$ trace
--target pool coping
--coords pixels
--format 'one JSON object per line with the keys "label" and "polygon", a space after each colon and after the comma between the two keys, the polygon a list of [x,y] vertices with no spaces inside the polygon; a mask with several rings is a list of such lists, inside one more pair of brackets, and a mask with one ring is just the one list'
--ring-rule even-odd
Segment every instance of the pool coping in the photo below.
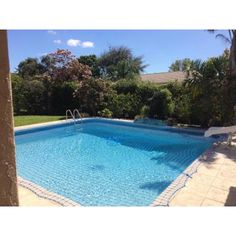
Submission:
{"label": "pool coping", "polygon": [[[203,160],[210,158],[216,146],[219,145],[219,142],[215,142],[202,154],[193,162],[173,181],[149,206],[153,207],[160,206],[169,206],[170,202],[177,193],[180,190],[184,187],[189,179],[191,179],[193,174],[196,173]],[[47,190],[39,185],[38,185],[19,176],[18,177],[18,184],[23,187],[35,193],[38,197],[53,201],[63,206],[82,206],[82,205],[67,198],[53,192]],[[51,127],[56,126],[62,124],[69,124],[73,122],[73,119],[69,119],[67,120],[62,120],[35,124],[16,127],[15,126],[14,131],[22,131],[27,130],[33,128],[47,127],[47,126]],[[84,118],[87,120],[99,119],[111,121],[118,121],[134,123],[133,120],[116,119],[112,119],[96,117],[90,118]],[[141,122],[142,126],[152,127],[154,125],[142,124]],[[176,129],[181,129],[180,127]]]}
{"label": "pool coping", "polygon": [[42,187],[32,182],[22,178],[23,177],[18,176],[17,178],[18,182],[18,185],[29,190],[35,194],[40,198],[46,199],[57,203],[62,206],[81,206],[80,204],[60,195],[53,192],[49,191]]}

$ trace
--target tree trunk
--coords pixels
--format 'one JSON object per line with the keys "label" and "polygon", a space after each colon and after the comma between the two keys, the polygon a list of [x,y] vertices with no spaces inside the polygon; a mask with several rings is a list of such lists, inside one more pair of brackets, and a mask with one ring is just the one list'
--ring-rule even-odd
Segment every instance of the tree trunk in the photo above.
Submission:
{"label": "tree trunk", "polygon": [[0,206],[18,206],[17,176],[16,173],[15,150],[14,132],[13,115],[12,96],[10,76],[9,62],[8,55],[7,34],[6,30],[0,30]]}

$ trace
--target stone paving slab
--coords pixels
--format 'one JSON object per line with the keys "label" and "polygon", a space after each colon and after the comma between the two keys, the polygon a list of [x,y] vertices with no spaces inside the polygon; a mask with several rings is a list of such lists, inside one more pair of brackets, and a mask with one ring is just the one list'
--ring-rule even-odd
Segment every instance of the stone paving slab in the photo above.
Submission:
{"label": "stone paving slab", "polygon": [[203,161],[199,167],[197,172],[187,182],[184,188],[177,192],[170,202],[169,206],[236,206],[236,142],[230,148],[224,142],[215,148],[215,153],[210,159]]}
{"label": "stone paving slab", "polygon": [[44,199],[39,197],[31,191],[23,187],[19,186],[18,187],[19,205],[22,206],[44,206],[49,207],[54,206],[62,206],[57,203],[46,199]]}

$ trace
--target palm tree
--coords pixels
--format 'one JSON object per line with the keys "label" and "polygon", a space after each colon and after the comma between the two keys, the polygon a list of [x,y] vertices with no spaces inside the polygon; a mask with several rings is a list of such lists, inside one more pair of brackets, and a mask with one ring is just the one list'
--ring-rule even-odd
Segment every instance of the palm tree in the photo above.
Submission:
{"label": "palm tree", "polygon": [[17,178],[16,175],[15,150],[14,133],[13,114],[12,97],[10,76],[9,63],[8,57],[7,34],[6,30],[0,30],[0,93],[0,141],[1,139],[0,146],[0,206],[18,206]]}
{"label": "palm tree", "polygon": [[[228,37],[222,34],[216,34],[216,38],[220,38],[221,39],[225,42],[230,45],[230,62],[231,74],[234,76],[236,76],[236,30],[228,30]],[[208,30],[208,32],[212,33],[216,33],[216,30]]]}

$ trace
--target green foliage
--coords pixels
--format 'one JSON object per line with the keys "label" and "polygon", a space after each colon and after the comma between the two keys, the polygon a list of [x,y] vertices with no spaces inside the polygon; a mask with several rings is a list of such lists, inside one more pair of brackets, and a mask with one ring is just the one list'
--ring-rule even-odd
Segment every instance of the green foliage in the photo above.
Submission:
{"label": "green foliage", "polygon": [[76,100],[73,95],[74,92],[76,88],[76,83],[72,81],[73,82],[67,82],[60,84],[56,84],[53,86],[52,87],[50,93],[50,102],[49,106],[50,106],[49,114],[65,114],[65,111],[68,109],[74,109],[75,107],[79,107],[79,104],[76,104]]}
{"label": "green foliage", "polygon": [[175,71],[189,71],[194,69],[202,62],[199,60],[192,60],[188,58],[184,58],[186,59],[177,60],[170,65],[169,70],[170,72]]}
{"label": "green foliage", "polygon": [[125,94],[130,93],[132,94],[137,92],[139,84],[137,80],[133,80],[121,79],[122,80],[118,80],[115,84],[114,82],[113,87],[117,92],[118,94],[123,93]]}
{"label": "green foliage", "polygon": [[142,118],[149,117],[150,111],[150,107],[146,105],[145,105],[141,108],[140,113],[140,117]]}
{"label": "green foliage", "polygon": [[154,94],[150,99],[150,116],[151,118],[155,117],[159,119],[165,119],[169,116],[171,116],[174,110],[174,104],[172,100],[172,95],[170,91],[166,88],[164,89],[162,89],[154,93]]}
{"label": "green foliage", "polygon": [[[232,78],[229,63],[229,51],[225,51],[223,55],[211,58],[204,62],[198,61],[184,60],[179,64],[174,62],[174,65],[181,66],[181,70],[186,70],[188,77],[183,83],[175,82],[160,86],[160,85],[149,82],[145,82],[135,78],[143,68],[142,60],[133,56],[130,50],[121,46],[120,48],[112,48],[97,59],[95,55],[86,56],[82,56],[77,60],[68,50],[61,50],[43,57],[40,60],[29,58],[19,64],[18,70],[18,74],[12,74],[12,85],[14,109],[15,114],[51,114],[64,115],[66,109],[72,109],[79,108],[83,112],[91,116],[96,116],[124,118],[133,118],[139,114],[139,117],[146,117],[171,120],[175,122],[183,123],[198,124],[202,126],[230,125],[236,122],[236,78]],[[101,70],[106,79],[98,78]],[[95,77],[91,77],[91,70]]]}
{"label": "green foliage", "polygon": [[44,114],[46,111],[46,106],[45,97],[46,89],[42,81],[36,80],[32,80],[24,82],[24,87],[22,93],[23,91],[24,99],[24,108],[27,110],[29,114]]}
{"label": "green foliage", "polygon": [[190,97],[191,99],[191,95],[189,92],[182,83],[175,81],[177,82],[172,82],[166,85],[166,88],[170,91],[172,95],[173,103],[175,104],[174,109],[172,116],[174,118],[183,123],[190,123],[190,117],[191,113],[190,108],[191,102]]}
{"label": "green foliage", "polygon": [[126,47],[111,47],[108,51],[103,53],[100,57],[99,60],[99,65],[101,69],[102,76],[106,78],[110,79],[114,81],[121,79],[133,79],[143,71],[145,67],[145,65],[143,65],[142,57],[135,57],[130,49]]}
{"label": "green foliage", "polygon": [[19,63],[17,70],[17,71],[19,75],[20,76],[26,79],[32,77],[36,75],[42,74],[44,72],[44,68],[43,67],[40,63],[37,58],[27,58],[27,59]]}
{"label": "green foliage", "polygon": [[19,114],[24,106],[24,96],[22,92],[23,92],[24,82],[22,78],[16,74],[12,74],[11,77],[12,86],[13,102],[14,112],[15,114]]}
{"label": "green foliage", "polygon": [[114,117],[121,118],[134,118],[136,114],[138,114],[140,109],[141,103],[140,99],[137,95],[128,93],[126,94],[122,94],[124,93],[120,94],[114,94],[110,100],[108,107],[113,113]]}
{"label": "green foliage", "polygon": [[191,98],[191,118],[192,122],[201,124],[203,126],[215,126],[230,123],[230,120],[232,120],[234,110],[235,100],[233,96],[233,91],[235,87],[235,80],[230,77],[229,60],[229,52],[225,50],[225,52],[222,56],[210,58],[210,59],[200,64],[198,69],[190,73],[188,78],[185,83],[186,88],[188,88],[190,92]]}
{"label": "green foliage", "polygon": [[106,108],[100,111],[98,111],[98,115],[106,118],[111,118],[113,114],[113,112]]}
{"label": "green foliage", "polygon": [[78,86],[74,93],[75,98],[78,99],[78,103],[82,105],[83,107],[83,112],[89,113],[92,116],[96,116],[98,111],[100,111],[107,107],[109,101],[113,96],[115,92],[111,87],[110,83],[111,82],[100,79],[90,79],[86,80]]}
{"label": "green foliage", "polygon": [[99,65],[98,63],[98,59],[96,55],[89,55],[87,56],[80,56],[78,59],[78,61],[82,64],[89,66],[91,70],[92,74],[93,77],[95,78],[99,78],[101,76],[100,71]]}

